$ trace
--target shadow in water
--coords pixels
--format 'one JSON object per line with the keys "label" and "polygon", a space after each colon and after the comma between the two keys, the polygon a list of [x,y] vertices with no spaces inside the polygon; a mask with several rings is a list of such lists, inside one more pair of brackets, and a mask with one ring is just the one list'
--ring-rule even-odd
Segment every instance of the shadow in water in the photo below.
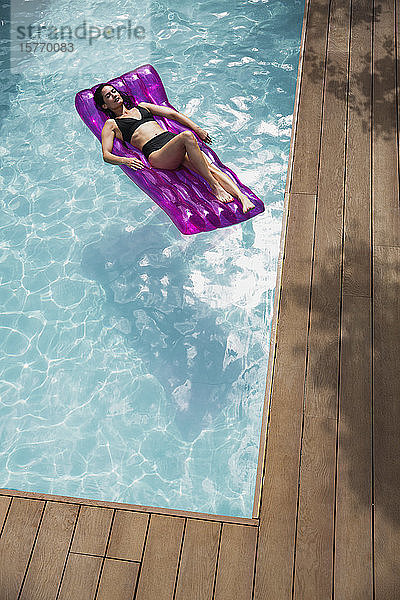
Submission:
{"label": "shadow in water", "polygon": [[143,362],[144,369],[157,378],[171,402],[178,408],[175,420],[184,440],[193,440],[207,424],[210,418],[218,415],[225,405],[232,385],[239,378],[242,368],[241,360],[231,356],[226,360],[226,345],[230,329],[229,324],[218,323],[219,313],[192,296],[188,267],[181,246],[171,246],[166,235],[160,234],[159,229],[153,226],[145,226],[132,232],[122,231],[118,228],[109,228],[101,240],[87,246],[83,252],[82,267],[85,276],[98,282],[106,293],[106,312],[110,323],[116,323],[128,346],[134,348]]}

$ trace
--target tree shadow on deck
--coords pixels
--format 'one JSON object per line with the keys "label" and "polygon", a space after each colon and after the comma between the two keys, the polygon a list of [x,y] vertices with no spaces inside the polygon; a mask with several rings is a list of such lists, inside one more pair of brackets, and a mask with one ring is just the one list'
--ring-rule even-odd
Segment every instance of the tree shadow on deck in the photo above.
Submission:
{"label": "tree shadow on deck", "polygon": [[[341,245],[325,247],[318,258],[319,266],[314,272],[311,294],[311,328],[308,340],[308,365],[305,407],[305,413],[314,416],[333,417],[338,410],[339,457],[336,493],[339,488],[343,491],[336,499],[341,510],[345,512],[364,514],[365,529],[359,532],[360,538],[368,545],[371,534],[373,503],[373,485],[375,485],[375,509],[379,515],[379,527],[376,531],[375,543],[379,545],[380,588],[381,598],[393,598],[390,591],[398,558],[392,554],[393,547],[382,538],[383,532],[393,530],[397,537],[400,526],[399,504],[400,458],[399,444],[400,436],[400,379],[397,366],[397,358],[400,353],[400,283],[398,275],[400,260],[400,249],[383,248],[375,262],[374,302],[366,295],[362,295],[362,287],[357,282],[357,274],[362,269],[369,270],[371,245],[353,240],[349,244],[351,257],[345,255],[345,270],[342,303],[341,298]],[[291,298],[304,298],[307,288],[297,286],[292,288]],[[353,530],[357,525],[358,517],[346,524],[352,540],[359,533]],[[321,448],[316,450],[324,461],[334,451],[330,445],[328,450]],[[303,360],[305,346],[295,346],[292,352]],[[326,429],[327,443],[332,445],[332,418]],[[337,518],[341,518],[344,512],[337,512]],[[373,470],[372,456],[374,461],[375,474]],[[367,585],[360,581],[360,587]],[[364,280],[368,281],[368,271]],[[336,486],[332,478],[331,485]]]}
{"label": "tree shadow on deck", "polygon": [[[326,92],[341,101],[345,102],[347,90],[349,84],[349,110],[360,119],[364,133],[368,132],[370,127],[371,100],[372,96],[371,83],[371,75],[373,69],[374,91],[374,106],[373,117],[376,134],[386,139],[392,139],[396,123],[396,53],[394,33],[394,13],[392,30],[382,32],[382,6],[376,2],[374,13],[372,0],[364,2],[365,10],[361,4],[357,10],[355,2],[350,15],[350,0],[346,7],[336,7],[336,1],[332,0],[329,21],[327,65],[325,53],[320,51],[321,43],[325,44],[327,30],[322,26],[313,26],[308,33],[304,59],[307,64],[307,77],[315,84],[320,84],[326,65]],[[326,2],[311,2],[312,22],[326,24],[328,7]],[[374,28],[374,63],[372,67],[372,28]],[[348,62],[349,38],[350,32],[353,40],[350,50],[350,66]],[[388,118],[388,104],[392,111]]]}

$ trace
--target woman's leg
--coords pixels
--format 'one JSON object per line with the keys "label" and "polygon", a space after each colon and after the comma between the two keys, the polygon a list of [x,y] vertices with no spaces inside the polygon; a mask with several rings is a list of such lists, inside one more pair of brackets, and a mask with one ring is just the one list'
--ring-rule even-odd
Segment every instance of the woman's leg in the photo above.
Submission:
{"label": "woman's leg", "polygon": [[[235,198],[241,201],[244,213],[254,207],[254,205],[240,190],[231,178],[211,163],[209,163],[209,169],[214,178],[220,183],[223,188]],[[182,165],[200,174],[198,170],[196,169],[187,155],[186,154]]]}
{"label": "woman's leg", "polygon": [[[238,187],[228,175],[224,173],[213,164],[209,162],[209,169],[214,178],[216,178],[221,184],[223,188],[227,191],[235,198],[239,198],[241,193]],[[187,153],[184,160],[181,165],[184,166],[200,174],[198,170],[194,166],[190,160]]]}
{"label": "woman's leg", "polygon": [[193,133],[189,131],[184,131],[177,135],[160,149],[150,154],[149,159],[150,165],[156,168],[175,169],[179,167],[182,163],[187,152],[192,165],[197,171],[209,184],[217,199],[223,202],[229,202],[231,197],[218,182],[213,176],[210,171],[208,163],[200,149]]}

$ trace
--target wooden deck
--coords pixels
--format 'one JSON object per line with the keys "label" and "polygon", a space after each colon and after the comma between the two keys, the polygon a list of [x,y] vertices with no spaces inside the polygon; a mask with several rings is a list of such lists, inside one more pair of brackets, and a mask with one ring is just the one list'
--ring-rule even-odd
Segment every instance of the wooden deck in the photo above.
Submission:
{"label": "wooden deck", "polygon": [[0,600],[327,600],[399,600],[400,594],[400,272],[398,45],[397,33],[400,29],[400,8],[391,0],[307,0],[305,11],[294,124],[285,198],[285,210],[267,388],[271,406],[266,415],[259,468],[263,486],[256,498],[257,518],[245,520],[3,490],[0,494]]}

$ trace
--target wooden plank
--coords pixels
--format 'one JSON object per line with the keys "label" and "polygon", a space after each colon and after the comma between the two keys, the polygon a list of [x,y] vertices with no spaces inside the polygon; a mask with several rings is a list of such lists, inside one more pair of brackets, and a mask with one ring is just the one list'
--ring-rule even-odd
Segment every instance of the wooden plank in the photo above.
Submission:
{"label": "wooden plank", "polygon": [[157,507],[153,507],[97,500],[57,495],[12,490],[11,489],[0,489],[0,496],[16,497],[40,500],[58,501],[88,506],[96,506],[115,509],[126,510],[149,514],[156,514],[182,517],[187,518],[244,524],[256,527],[258,526],[258,519],[252,518],[234,517],[230,516],[201,513]]}
{"label": "wooden plank", "polygon": [[304,60],[305,46],[305,42],[307,30],[307,26],[309,6],[309,0],[305,0],[304,4],[304,8],[301,37],[299,53],[299,59],[295,95],[290,145],[289,154],[288,165],[286,177],[285,194],[289,194],[292,190],[293,171],[294,159],[294,144],[298,126],[300,93],[302,85],[302,79]]}
{"label": "wooden plank", "polygon": [[67,563],[59,595],[57,600],[94,600],[95,595],[98,583],[103,560],[101,557],[78,554],[69,554]]}
{"label": "wooden plank", "polygon": [[11,501],[11,498],[4,497],[0,497],[0,536],[4,524]]}
{"label": "wooden plank", "polygon": [[[396,91],[397,101],[397,120],[398,130],[397,135],[399,140],[400,136],[400,92],[399,88],[400,76],[400,11],[397,6],[395,12],[396,17],[395,42],[396,56],[397,74],[396,72],[397,80],[397,87]],[[400,153],[398,150],[398,168],[400,173]]]}
{"label": "wooden plank", "polygon": [[344,185],[347,107],[346,102],[350,17],[350,5],[348,0],[332,0],[329,33],[325,98],[323,124],[315,241],[314,270],[313,274],[309,342],[308,371],[306,382],[305,412],[309,415],[332,417],[336,419],[337,415],[339,351],[339,335],[342,247]]}
{"label": "wooden plank", "polygon": [[175,585],[184,526],[184,519],[177,517],[172,517],[161,515],[151,515],[147,540],[146,542],[136,597],[136,600],[171,600]]}
{"label": "wooden plank", "polygon": [[314,262],[310,322],[308,364],[305,391],[305,414],[301,466],[298,516],[294,572],[294,599],[330,598],[332,593],[335,496],[336,451],[339,358],[340,313],[342,244],[347,105],[347,87],[350,23],[350,3],[346,0],[332,0],[330,11],[325,98],[323,115]]}
{"label": "wooden plank", "polygon": [[214,600],[251,600],[253,588],[254,566],[256,552],[257,536],[257,531],[253,528],[238,525],[228,524],[223,524],[221,542],[218,563]]}
{"label": "wooden plank", "polygon": [[43,600],[53,600],[56,596],[61,579],[78,512],[78,507],[71,505],[56,502],[47,502],[27,574],[19,600],[29,600],[33,598]]}
{"label": "wooden plank", "polygon": [[344,600],[372,600],[373,593],[372,545],[372,365],[371,299],[366,297],[343,296],[343,307],[341,367],[341,381],[338,452],[335,549],[335,597]]}
{"label": "wooden plank", "polygon": [[136,561],[141,561],[143,552],[144,543],[148,525],[149,516],[143,513],[137,513],[130,511],[123,511],[117,510],[115,516],[112,528],[109,546],[107,552],[107,557]]}
{"label": "wooden plank", "polygon": [[104,564],[96,600],[131,600],[134,594],[139,567],[139,563],[128,562],[106,558]]}
{"label": "wooden plank", "polygon": [[336,442],[337,424],[335,419],[324,417],[311,417],[306,416],[305,420],[300,477],[299,511],[295,563],[294,599],[309,600],[331,598],[333,569],[333,539],[335,495],[335,481],[334,477],[336,456]]}
{"label": "wooden plank", "polygon": [[354,0],[352,7],[352,26],[350,54],[349,85],[349,110],[346,163],[344,260],[343,294],[349,294],[371,296],[371,179],[370,175],[371,163],[371,118],[372,64],[372,0]]}
{"label": "wooden plank", "polygon": [[298,495],[298,477],[301,448],[302,422],[301,411],[297,417],[292,411],[287,411],[280,406],[275,412],[272,407],[267,443],[266,465],[260,515],[259,541],[257,554],[255,584],[255,600],[263,600],[267,598],[291,598],[293,566],[296,531],[297,503]]}
{"label": "wooden plank", "polygon": [[282,406],[287,410],[292,410],[296,413],[302,408],[303,402],[306,354],[307,334],[309,311],[315,217],[316,197],[311,195],[299,194],[290,194],[288,224],[285,245],[285,251],[282,268],[282,286],[280,292],[280,298],[278,318],[277,343],[273,382],[274,406]]}
{"label": "wooden plank", "polygon": [[372,173],[373,183],[374,239],[374,244],[386,246],[400,245],[399,185],[398,157],[396,121],[397,116],[396,99],[396,65],[395,42],[395,0],[375,0],[374,42],[373,105],[373,169]]}
{"label": "wooden plank", "polygon": [[285,240],[286,240],[289,210],[289,193],[285,192],[281,233],[280,236],[279,253],[277,263],[277,269],[273,308],[273,316],[271,324],[268,358],[267,374],[266,381],[260,437],[255,488],[253,506],[252,517],[258,518],[261,504],[261,494],[263,474],[265,469],[266,437],[267,427],[269,415],[272,387],[273,372],[275,361],[275,353],[277,342],[277,332],[278,316],[282,283],[282,273],[283,261],[285,250]]}
{"label": "wooden plank", "polygon": [[220,524],[204,521],[188,520],[185,532],[182,554],[177,583],[175,598],[177,600],[186,600],[189,598],[196,598],[196,600],[212,600],[217,557],[221,525]]}
{"label": "wooden plank", "polygon": [[12,502],[0,540],[0,588],[2,595],[2,600],[15,600],[18,596],[34,543],[45,502],[39,501],[15,498]]}
{"label": "wooden plank", "polygon": [[[313,229],[314,225],[315,197],[304,194],[285,194],[284,211],[278,261],[274,303],[274,316],[271,326],[271,332],[267,375],[257,468],[256,483],[253,508],[253,518],[260,514],[262,481],[265,468],[267,429],[272,391],[272,382],[274,374],[274,367],[277,373],[278,389],[284,385],[283,395],[288,394],[287,398],[292,398],[294,389],[303,390],[306,348],[302,341],[306,340],[307,330],[309,295],[309,288],[305,294],[300,292],[304,282],[302,272],[311,273]],[[284,352],[284,343],[289,333],[290,352],[296,347],[296,354],[300,346],[304,349],[303,358],[303,368],[293,368],[281,377],[280,360],[275,364],[277,345],[280,353]],[[297,293],[287,300],[286,288],[281,299],[282,289],[283,263],[285,257],[285,284],[289,289],[288,280],[295,278],[291,284],[296,287]],[[281,333],[279,344],[277,330],[278,318]],[[310,254],[304,258],[304,248],[310,248]],[[300,243],[299,236],[300,230],[304,236]],[[288,303],[290,307],[289,320],[287,324],[288,312]],[[291,216],[290,221],[290,227],[288,227],[289,211]],[[293,316],[293,309],[297,312],[297,316]],[[291,250],[295,243],[295,253]],[[296,377],[301,383],[296,385]],[[287,247],[285,256],[285,242]],[[275,396],[274,403],[278,402]]]}
{"label": "wooden plank", "polygon": [[318,168],[324,83],[326,44],[326,33],[328,24],[329,8],[329,0],[309,0],[308,16],[304,50],[304,58],[299,103],[299,116],[294,145],[294,151],[291,193],[317,194]]}
{"label": "wooden plank", "polygon": [[80,510],[76,529],[74,535],[71,548],[71,552],[78,553],[83,553],[101,556],[105,555],[106,548],[109,536],[113,514],[113,510],[105,508],[97,507],[82,506]]}
{"label": "wooden plank", "polygon": [[287,598],[291,595],[297,508],[297,493],[301,440],[302,416],[307,347],[307,337],[311,281],[316,197],[300,194],[290,194],[288,223],[283,264],[278,321],[276,355],[273,378],[269,428],[267,438],[264,480],[261,499],[259,543],[257,557],[255,589],[255,599],[260,600],[267,598]]}
{"label": "wooden plank", "polygon": [[375,491],[375,566],[376,600],[398,598],[400,587],[400,456],[400,372],[399,367],[400,345],[400,248],[374,247],[374,314],[373,321],[374,335],[373,366],[374,378],[374,469]]}

